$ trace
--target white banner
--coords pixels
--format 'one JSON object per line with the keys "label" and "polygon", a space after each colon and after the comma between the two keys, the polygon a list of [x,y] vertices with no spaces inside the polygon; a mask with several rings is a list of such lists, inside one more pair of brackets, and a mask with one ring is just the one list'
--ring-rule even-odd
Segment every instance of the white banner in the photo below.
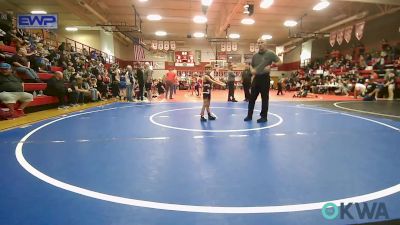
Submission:
{"label": "white banner", "polygon": [[151,48],[155,50],[157,49],[157,40],[152,40],[151,43]]}
{"label": "white banner", "polygon": [[332,48],[335,44],[336,42],[336,31],[332,31],[330,34],[330,44]]}
{"label": "white banner", "polygon": [[169,41],[164,41],[164,50],[169,50]]}
{"label": "white banner", "polygon": [[255,51],[255,44],[254,43],[250,43],[250,52],[254,53],[253,52]]}
{"label": "white banner", "polygon": [[163,42],[164,41],[158,41],[158,50],[163,50],[164,47]]}
{"label": "white banner", "polygon": [[170,41],[170,48],[171,50],[175,50],[176,48],[176,46],[175,41]]}
{"label": "white banner", "polygon": [[223,41],[221,44],[221,51],[224,52],[226,51],[226,45]]}
{"label": "white banner", "polygon": [[329,44],[331,44],[331,47],[335,46],[336,40],[336,31],[332,31],[330,36],[329,39]]}
{"label": "white banner", "polygon": [[238,47],[236,46],[238,46],[237,43],[238,42],[232,42],[232,51],[237,51],[238,49]]}
{"label": "white banner", "polygon": [[340,46],[342,44],[344,35],[344,29],[341,29],[337,31],[337,42]]}
{"label": "white banner", "polygon": [[349,43],[351,39],[352,34],[353,26],[349,26],[345,28],[344,34],[344,38],[347,43]]}
{"label": "white banner", "polygon": [[232,43],[231,42],[227,42],[226,44],[227,46],[226,50],[227,48],[227,52],[229,52],[233,49],[231,48],[232,46],[231,47]]}
{"label": "white banner", "polygon": [[362,22],[361,22],[355,25],[355,35],[358,40],[362,40],[361,39],[363,36],[364,29],[365,25],[365,21],[364,21]]}
{"label": "white banner", "polygon": [[276,46],[276,54],[280,59],[282,63],[283,61],[283,56],[284,50],[284,46]]}

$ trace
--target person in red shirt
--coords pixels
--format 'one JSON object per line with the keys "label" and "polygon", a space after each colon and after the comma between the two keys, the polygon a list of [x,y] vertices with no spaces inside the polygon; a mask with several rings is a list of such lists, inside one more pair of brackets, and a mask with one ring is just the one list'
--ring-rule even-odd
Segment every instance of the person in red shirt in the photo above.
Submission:
{"label": "person in red shirt", "polygon": [[165,84],[166,88],[165,95],[166,99],[168,99],[168,91],[169,93],[169,98],[172,99],[173,90],[173,86],[175,83],[177,79],[176,73],[173,72],[173,70],[169,70],[165,77]]}

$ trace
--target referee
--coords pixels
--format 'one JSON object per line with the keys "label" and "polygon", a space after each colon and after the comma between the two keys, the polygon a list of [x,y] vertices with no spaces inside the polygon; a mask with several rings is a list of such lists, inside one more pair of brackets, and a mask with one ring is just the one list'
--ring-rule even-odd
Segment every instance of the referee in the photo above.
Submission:
{"label": "referee", "polygon": [[259,94],[261,94],[262,104],[262,109],[260,114],[261,118],[257,120],[258,123],[262,123],[267,122],[268,107],[269,101],[270,75],[270,71],[272,64],[278,65],[282,63],[281,62],[278,56],[273,52],[267,49],[266,44],[266,40],[262,40],[261,38],[257,40],[257,44],[259,47],[259,52],[254,55],[252,59],[251,65],[252,79],[251,89],[251,93],[248,106],[248,114],[244,121],[251,121],[254,109],[255,103]]}

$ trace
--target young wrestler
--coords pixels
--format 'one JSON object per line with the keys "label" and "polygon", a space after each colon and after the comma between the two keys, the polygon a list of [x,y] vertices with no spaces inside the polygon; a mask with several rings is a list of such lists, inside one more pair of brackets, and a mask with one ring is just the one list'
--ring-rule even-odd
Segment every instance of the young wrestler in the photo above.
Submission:
{"label": "young wrestler", "polygon": [[201,116],[200,121],[203,122],[207,121],[204,116],[204,111],[207,110],[209,120],[214,120],[217,118],[211,114],[209,106],[210,106],[211,94],[212,84],[217,84],[225,87],[225,83],[223,83],[214,79],[210,74],[212,70],[212,66],[208,63],[205,67],[205,74],[203,77],[203,105],[201,111]]}

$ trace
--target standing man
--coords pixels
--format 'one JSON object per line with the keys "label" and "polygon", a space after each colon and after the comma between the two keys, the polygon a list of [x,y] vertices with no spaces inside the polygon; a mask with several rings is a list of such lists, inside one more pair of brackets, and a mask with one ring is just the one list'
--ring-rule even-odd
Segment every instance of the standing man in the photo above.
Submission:
{"label": "standing man", "polygon": [[242,72],[242,83],[245,97],[244,101],[248,102],[250,98],[250,94],[251,80],[252,76],[250,68],[250,64],[247,64],[246,62],[245,68]]}
{"label": "standing man", "polygon": [[136,77],[135,77],[137,81],[139,89],[139,93],[137,97],[137,100],[143,101],[143,97],[144,81],[144,77],[143,72],[142,65],[138,63],[136,73]]}
{"label": "standing man", "polygon": [[152,100],[152,89],[153,75],[153,71],[150,67],[150,65],[147,61],[144,66],[144,70],[143,77],[145,83],[145,87],[147,94],[147,98],[150,103]]}
{"label": "standing man", "polygon": [[251,65],[252,69],[251,68],[252,76],[251,93],[249,101],[248,110],[248,114],[244,121],[251,121],[254,109],[255,103],[259,94],[261,94],[262,104],[262,109],[260,114],[261,118],[257,120],[258,123],[262,123],[267,122],[268,107],[269,101],[270,74],[271,65],[275,64],[275,66],[281,63],[280,59],[273,51],[267,50],[266,41],[259,38],[257,44],[259,47],[259,52],[254,55],[252,59]]}
{"label": "standing man", "polygon": [[168,99],[168,92],[169,94],[169,99],[173,99],[172,94],[173,96],[173,86],[176,81],[176,75],[173,70],[170,69],[168,73],[166,74],[165,79],[165,83],[166,89],[165,94],[165,98]]}
{"label": "standing man", "polygon": [[233,71],[233,67],[231,63],[230,65],[228,65],[227,77],[228,95],[228,101],[237,102],[237,101],[234,96],[235,84],[235,73]]}

